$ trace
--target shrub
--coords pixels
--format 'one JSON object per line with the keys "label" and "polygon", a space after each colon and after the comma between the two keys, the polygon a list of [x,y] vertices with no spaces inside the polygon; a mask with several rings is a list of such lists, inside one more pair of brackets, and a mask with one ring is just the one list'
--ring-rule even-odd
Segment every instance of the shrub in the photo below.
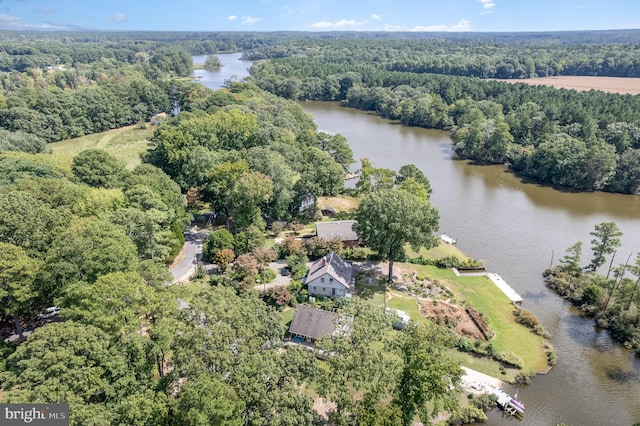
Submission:
{"label": "shrub", "polygon": [[530,384],[533,379],[536,375],[536,373],[534,372],[519,372],[515,377],[516,384],[521,385],[526,385]]}
{"label": "shrub", "polygon": [[492,394],[483,394],[473,399],[472,403],[475,407],[486,412],[493,409],[497,406],[497,397]]}
{"label": "shrub", "polygon": [[528,328],[533,329],[540,324],[536,316],[532,312],[519,307],[517,307],[514,312],[515,317],[517,322],[527,327]]}
{"label": "shrub", "polygon": [[278,258],[286,258],[292,255],[300,255],[304,253],[303,246],[302,242],[292,237],[287,237],[280,243],[276,245],[276,249],[278,254]]}
{"label": "shrub", "polygon": [[455,347],[460,351],[463,352],[473,352],[474,350],[473,344],[467,339],[463,338],[458,338],[455,343]]}
{"label": "shrub", "polygon": [[289,305],[292,298],[291,293],[283,286],[274,286],[276,287],[271,287],[266,291],[265,296],[267,303],[277,306],[279,308]]}
{"label": "shrub", "polygon": [[519,369],[523,368],[523,363],[521,359],[516,355],[512,353],[506,353],[503,352],[499,353],[493,354],[493,358],[505,364]]}

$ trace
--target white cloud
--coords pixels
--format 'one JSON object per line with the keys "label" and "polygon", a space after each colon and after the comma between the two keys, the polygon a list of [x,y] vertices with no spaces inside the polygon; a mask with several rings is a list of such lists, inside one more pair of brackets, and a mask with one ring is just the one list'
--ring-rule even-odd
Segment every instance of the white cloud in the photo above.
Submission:
{"label": "white cloud", "polygon": [[123,23],[127,21],[127,16],[122,13],[115,13],[109,17],[109,21],[116,23]]}
{"label": "white cloud", "polygon": [[29,25],[25,22],[19,17],[4,14],[0,14],[0,29],[19,29],[28,27]]}
{"label": "white cloud", "polygon": [[317,22],[310,25],[314,28],[321,29],[333,29],[349,27],[356,27],[364,25],[367,21],[358,21],[352,20],[343,19],[334,22],[322,21]]}
{"label": "white cloud", "polygon": [[238,18],[238,17],[234,15],[231,15],[226,18],[226,19],[233,22],[234,20],[235,22]]}
{"label": "white cloud", "polygon": [[375,21],[380,21],[382,19],[380,15],[375,14],[371,14],[373,15],[370,15],[371,19]]}
{"label": "white cloud", "polygon": [[402,29],[402,27],[398,25],[385,24],[382,28],[386,31],[401,31]]}
{"label": "white cloud", "polygon": [[442,25],[422,26],[418,26],[414,27],[411,31],[418,32],[448,32],[463,31],[467,31],[471,29],[471,22],[465,19],[461,19],[458,23],[451,25]]}
{"label": "white cloud", "polygon": [[53,12],[55,9],[51,6],[43,6],[39,8],[38,7],[37,12],[43,14],[47,14]]}
{"label": "white cloud", "polygon": [[247,16],[243,16],[242,19],[241,23],[244,25],[253,25],[263,20],[261,19],[263,18]]}
{"label": "white cloud", "polygon": [[479,2],[483,4],[483,9],[488,10],[493,8],[497,4],[492,0],[479,0]]}

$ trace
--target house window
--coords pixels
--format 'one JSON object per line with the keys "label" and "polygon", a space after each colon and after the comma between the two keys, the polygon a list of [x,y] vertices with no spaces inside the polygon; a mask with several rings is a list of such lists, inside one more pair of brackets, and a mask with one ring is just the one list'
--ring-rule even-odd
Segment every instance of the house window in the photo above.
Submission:
{"label": "house window", "polygon": [[313,286],[313,291],[316,291],[316,286]]}
{"label": "house window", "polygon": [[321,282],[324,283],[325,282],[325,278],[323,277],[321,277]]}
{"label": "house window", "polygon": [[332,295],[335,296],[336,294],[336,289],[334,288],[332,288]]}
{"label": "house window", "polygon": [[330,278],[329,281],[331,283],[333,283],[334,279],[332,278]]}

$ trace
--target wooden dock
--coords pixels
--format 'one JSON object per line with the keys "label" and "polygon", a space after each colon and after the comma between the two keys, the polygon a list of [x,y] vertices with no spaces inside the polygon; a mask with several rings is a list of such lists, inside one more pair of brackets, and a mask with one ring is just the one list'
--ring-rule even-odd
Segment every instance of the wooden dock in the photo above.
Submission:
{"label": "wooden dock", "polygon": [[522,303],[523,299],[509,284],[507,284],[505,280],[497,274],[493,273],[488,273],[487,276],[491,281],[495,283],[502,292],[510,299],[512,303],[518,305]]}
{"label": "wooden dock", "polygon": [[478,394],[491,394],[496,396],[498,406],[506,413],[520,420],[524,417],[525,406],[503,390],[502,391],[503,382],[499,379],[492,377],[466,367],[462,367],[465,373],[461,379],[463,389],[470,392]]}

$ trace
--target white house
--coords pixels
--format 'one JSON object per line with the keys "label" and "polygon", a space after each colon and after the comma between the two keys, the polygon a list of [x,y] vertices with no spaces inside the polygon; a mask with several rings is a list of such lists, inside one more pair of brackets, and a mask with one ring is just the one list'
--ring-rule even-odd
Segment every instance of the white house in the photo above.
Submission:
{"label": "white house", "polygon": [[355,277],[353,271],[353,266],[332,251],[331,253],[319,259],[311,265],[310,271],[305,281],[307,285],[309,295],[314,295],[333,298],[342,297],[351,297],[353,294]]}

